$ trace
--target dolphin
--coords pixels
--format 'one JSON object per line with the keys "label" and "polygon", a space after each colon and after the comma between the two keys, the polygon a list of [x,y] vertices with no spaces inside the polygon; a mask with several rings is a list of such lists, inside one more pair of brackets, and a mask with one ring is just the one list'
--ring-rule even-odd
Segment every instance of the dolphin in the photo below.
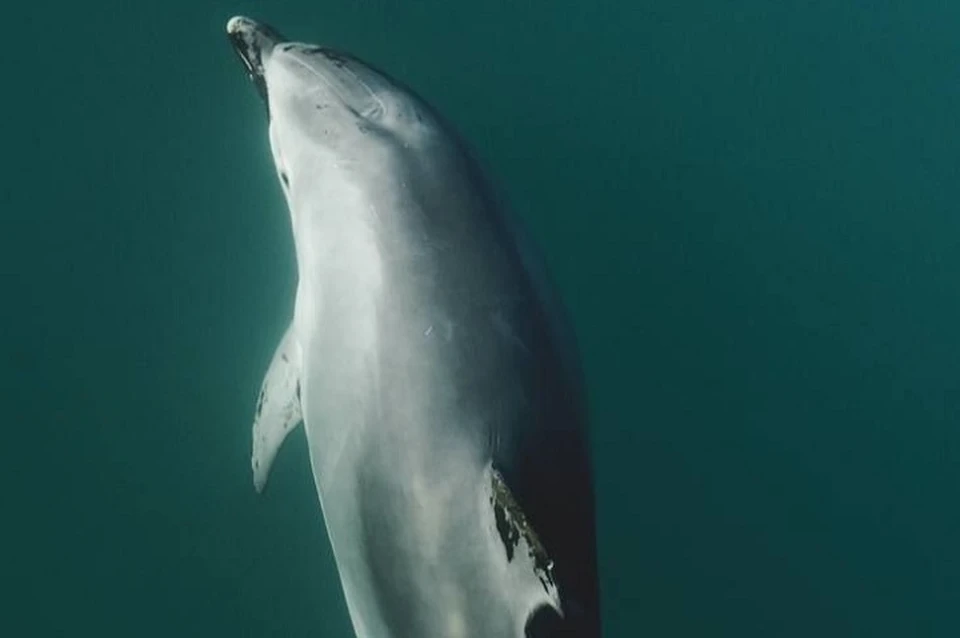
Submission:
{"label": "dolphin", "polygon": [[458,135],[434,109],[403,84],[344,51],[288,40],[269,26],[238,16],[227,24],[228,37],[266,105],[271,154],[289,210],[299,275],[293,317],[263,380],[254,423],[252,464],[256,489],[262,491],[280,445],[301,421],[304,426],[315,485],[353,627],[358,638],[497,638],[598,637],[600,632],[593,484],[588,441],[586,395],[576,346],[566,315],[538,255],[500,201]]}

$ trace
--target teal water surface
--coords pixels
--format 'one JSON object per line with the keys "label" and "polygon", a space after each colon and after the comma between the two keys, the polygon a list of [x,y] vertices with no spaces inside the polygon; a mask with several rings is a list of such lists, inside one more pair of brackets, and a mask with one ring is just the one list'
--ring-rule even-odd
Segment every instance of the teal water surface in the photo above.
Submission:
{"label": "teal water surface", "polygon": [[288,221],[269,158],[263,109],[227,43],[224,22],[236,12],[264,18],[292,37],[343,47],[400,77],[441,109],[465,134],[542,247],[578,332],[591,395],[605,636],[958,637],[960,625],[960,5],[944,2],[477,1],[367,0],[125,3],[105,0],[93,3],[24,3],[4,9],[3,189],[0,270],[4,290],[2,355],[5,416],[4,623],[17,636],[350,636],[349,622],[313,489],[301,432],[282,450],[266,496],[254,495],[249,467],[249,428],[258,385],[292,309],[294,266]]}

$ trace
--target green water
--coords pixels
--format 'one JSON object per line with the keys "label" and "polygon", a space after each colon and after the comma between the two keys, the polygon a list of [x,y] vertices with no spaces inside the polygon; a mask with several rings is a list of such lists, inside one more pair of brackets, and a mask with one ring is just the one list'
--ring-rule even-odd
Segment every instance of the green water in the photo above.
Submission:
{"label": "green water", "polygon": [[109,0],[91,3],[24,3],[4,10],[0,259],[3,396],[3,621],[11,636],[350,636],[349,623],[313,490],[302,432],[282,451],[266,497],[254,495],[248,463],[249,426],[260,379],[293,307],[294,265],[286,213],[269,158],[262,107],[225,41],[224,22],[235,12],[261,16],[293,37],[337,45],[380,65],[417,88],[465,132],[543,248],[579,333],[591,394],[605,634],[612,637],[958,636],[960,627],[960,4],[942,2],[491,1],[353,0],[272,3],[176,1],[149,5]]}

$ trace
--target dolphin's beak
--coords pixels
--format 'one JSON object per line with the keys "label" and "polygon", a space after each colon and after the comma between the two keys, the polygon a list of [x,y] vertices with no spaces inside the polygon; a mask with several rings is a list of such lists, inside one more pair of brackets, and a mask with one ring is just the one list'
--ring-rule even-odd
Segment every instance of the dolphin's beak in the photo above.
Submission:
{"label": "dolphin's beak", "polygon": [[247,17],[238,16],[230,19],[227,24],[227,33],[235,51],[242,61],[262,98],[267,102],[267,91],[264,76],[264,59],[269,56],[275,46],[284,39],[277,31],[268,26],[257,22]]}

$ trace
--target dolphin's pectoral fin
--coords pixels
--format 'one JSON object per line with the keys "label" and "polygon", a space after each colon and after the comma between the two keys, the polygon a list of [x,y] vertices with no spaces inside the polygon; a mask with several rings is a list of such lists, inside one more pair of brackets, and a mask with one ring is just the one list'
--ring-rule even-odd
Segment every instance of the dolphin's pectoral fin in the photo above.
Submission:
{"label": "dolphin's pectoral fin", "polygon": [[253,427],[252,467],[255,487],[258,492],[262,492],[267,480],[271,466],[283,441],[302,419],[300,396],[300,347],[291,325],[285,334],[276,350],[261,387]]}

